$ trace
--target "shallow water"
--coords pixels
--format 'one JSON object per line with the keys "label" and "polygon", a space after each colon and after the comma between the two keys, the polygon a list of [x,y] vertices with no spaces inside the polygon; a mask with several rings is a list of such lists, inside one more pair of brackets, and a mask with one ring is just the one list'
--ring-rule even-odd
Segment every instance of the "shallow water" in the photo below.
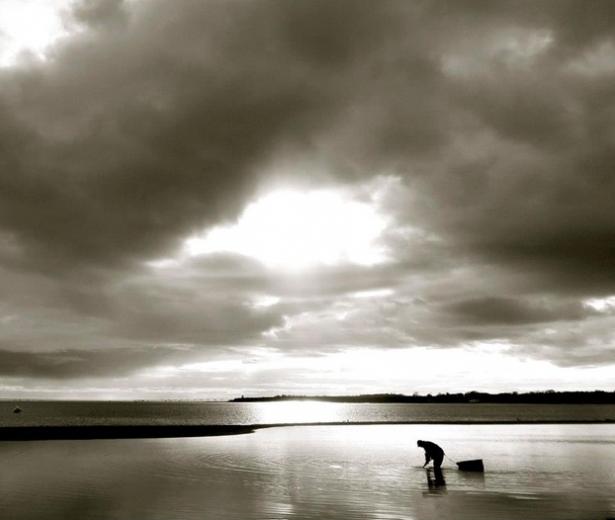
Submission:
{"label": "shallow water", "polygon": [[[161,519],[343,519],[601,519],[615,515],[615,425],[437,425],[311,426],[270,428],[248,435],[202,438],[76,441],[0,442],[0,510],[3,518],[15,520],[77,519],[134,520]],[[444,464],[445,486],[433,487],[428,482],[429,473],[422,469],[422,451],[415,446],[418,438],[436,441],[456,460],[483,457],[487,469],[484,475],[459,472],[450,461]]]}
{"label": "shallow water", "polygon": [[522,420],[539,421],[592,420],[601,421],[607,419],[615,420],[615,405],[565,405],[489,404],[480,403],[464,404],[406,404],[334,403],[307,401],[244,403],[208,402],[26,402],[17,403],[23,411],[19,414],[13,414],[16,402],[0,401],[0,426],[19,425],[137,424],[259,424],[309,422],[370,422],[420,421],[431,422],[454,421],[509,421]]}

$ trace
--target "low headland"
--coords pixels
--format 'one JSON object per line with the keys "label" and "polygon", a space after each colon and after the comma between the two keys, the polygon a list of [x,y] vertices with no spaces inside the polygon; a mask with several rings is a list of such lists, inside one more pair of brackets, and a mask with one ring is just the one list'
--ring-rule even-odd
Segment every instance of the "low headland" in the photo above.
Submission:
{"label": "low headland", "polygon": [[415,394],[409,395],[390,393],[350,395],[283,395],[256,397],[247,397],[243,396],[232,399],[228,402],[264,402],[305,400],[344,403],[449,403],[453,404],[462,403],[526,404],[615,404],[615,392],[597,390],[591,391],[560,391],[548,390],[519,393],[514,392],[499,393],[495,394],[473,391],[463,393]]}

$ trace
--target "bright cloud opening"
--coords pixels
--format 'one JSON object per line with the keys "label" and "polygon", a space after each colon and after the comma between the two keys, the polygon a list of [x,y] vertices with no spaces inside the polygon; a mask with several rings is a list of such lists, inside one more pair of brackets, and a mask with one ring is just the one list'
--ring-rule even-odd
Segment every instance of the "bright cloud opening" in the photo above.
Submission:
{"label": "bright cloud opening", "polygon": [[389,221],[373,204],[355,200],[341,190],[317,190],[305,192],[290,190],[281,190],[270,193],[247,207],[235,225],[215,228],[203,235],[190,238],[185,242],[185,250],[190,257],[217,252],[232,252],[252,257],[271,267],[296,270],[318,265],[333,265],[346,262],[362,265],[372,265],[386,261],[386,251],[378,241]]}
{"label": "bright cloud opening", "polygon": [[615,309],[615,296],[610,296],[603,298],[594,298],[585,300],[584,305],[593,309],[599,312],[607,312]]}
{"label": "bright cloud opening", "polygon": [[51,44],[67,32],[62,22],[61,11],[70,4],[69,0],[0,0],[0,67],[11,66],[18,62],[20,55],[27,53],[41,59],[45,59],[45,51]]}
{"label": "bright cloud opening", "polygon": [[275,296],[267,295],[263,295],[256,297],[252,300],[251,305],[254,308],[267,308],[277,304],[280,302],[280,298]]}
{"label": "bright cloud opening", "polygon": [[[348,348],[321,355],[286,355],[277,350],[245,351],[246,359],[230,359],[161,367],[140,373],[146,385],[165,380],[171,385],[178,382],[202,381],[203,376],[224,376],[227,386],[225,397],[234,397],[243,392],[255,395],[273,394],[293,388],[293,392],[311,394],[376,393],[382,392],[382,382],[386,381],[387,391],[409,394],[413,392],[502,391],[528,391],[557,387],[563,390],[592,389],[597,387],[612,388],[612,366],[590,367],[579,370],[573,367],[561,367],[543,359],[519,358],[515,356],[515,347],[505,342],[479,342],[455,348],[440,348],[416,347],[395,349],[377,348]],[[280,406],[271,421],[292,422],[293,411],[286,406]],[[480,367],[482,376],[480,381],[476,379],[476,367]],[[241,391],[237,390],[236,382],[241,382]],[[326,412],[315,407],[319,414]]]}

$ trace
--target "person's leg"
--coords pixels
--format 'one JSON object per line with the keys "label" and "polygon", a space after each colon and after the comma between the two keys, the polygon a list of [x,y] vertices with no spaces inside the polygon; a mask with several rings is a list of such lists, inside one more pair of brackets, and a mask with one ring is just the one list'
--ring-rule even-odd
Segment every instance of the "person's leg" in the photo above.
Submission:
{"label": "person's leg", "polygon": [[441,468],[443,460],[443,454],[436,456],[433,460],[435,480],[435,484],[438,486],[444,486],[445,482]]}
{"label": "person's leg", "polygon": [[440,466],[435,466],[434,469],[434,474],[435,478],[434,483],[437,487],[441,487],[446,485],[446,483],[441,469]]}

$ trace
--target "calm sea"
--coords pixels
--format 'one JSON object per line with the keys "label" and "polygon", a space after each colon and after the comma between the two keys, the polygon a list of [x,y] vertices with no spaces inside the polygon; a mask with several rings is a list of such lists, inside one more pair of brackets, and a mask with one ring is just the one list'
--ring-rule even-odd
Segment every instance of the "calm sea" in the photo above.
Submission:
{"label": "calm sea", "polygon": [[[9,520],[251,520],[279,519],[408,520],[602,520],[615,515],[615,424],[470,425],[420,425],[378,425],[304,426],[271,428],[244,435],[200,438],[67,441],[0,442],[0,517]],[[435,485],[433,472],[422,469],[422,451],[416,447],[416,439],[428,439],[439,443],[453,460],[483,458],[486,470],[484,474],[461,473],[452,462],[444,462],[444,484]]]}
{"label": "calm sea", "polygon": [[[427,422],[458,421],[524,421],[615,420],[615,405],[511,405],[474,403],[470,404],[356,404],[301,401],[250,403],[202,402],[17,402],[1,401],[0,406],[0,426],[19,425],[137,424],[267,424],[309,422],[392,422],[415,421]],[[17,405],[22,409],[20,414],[12,413]]]}

